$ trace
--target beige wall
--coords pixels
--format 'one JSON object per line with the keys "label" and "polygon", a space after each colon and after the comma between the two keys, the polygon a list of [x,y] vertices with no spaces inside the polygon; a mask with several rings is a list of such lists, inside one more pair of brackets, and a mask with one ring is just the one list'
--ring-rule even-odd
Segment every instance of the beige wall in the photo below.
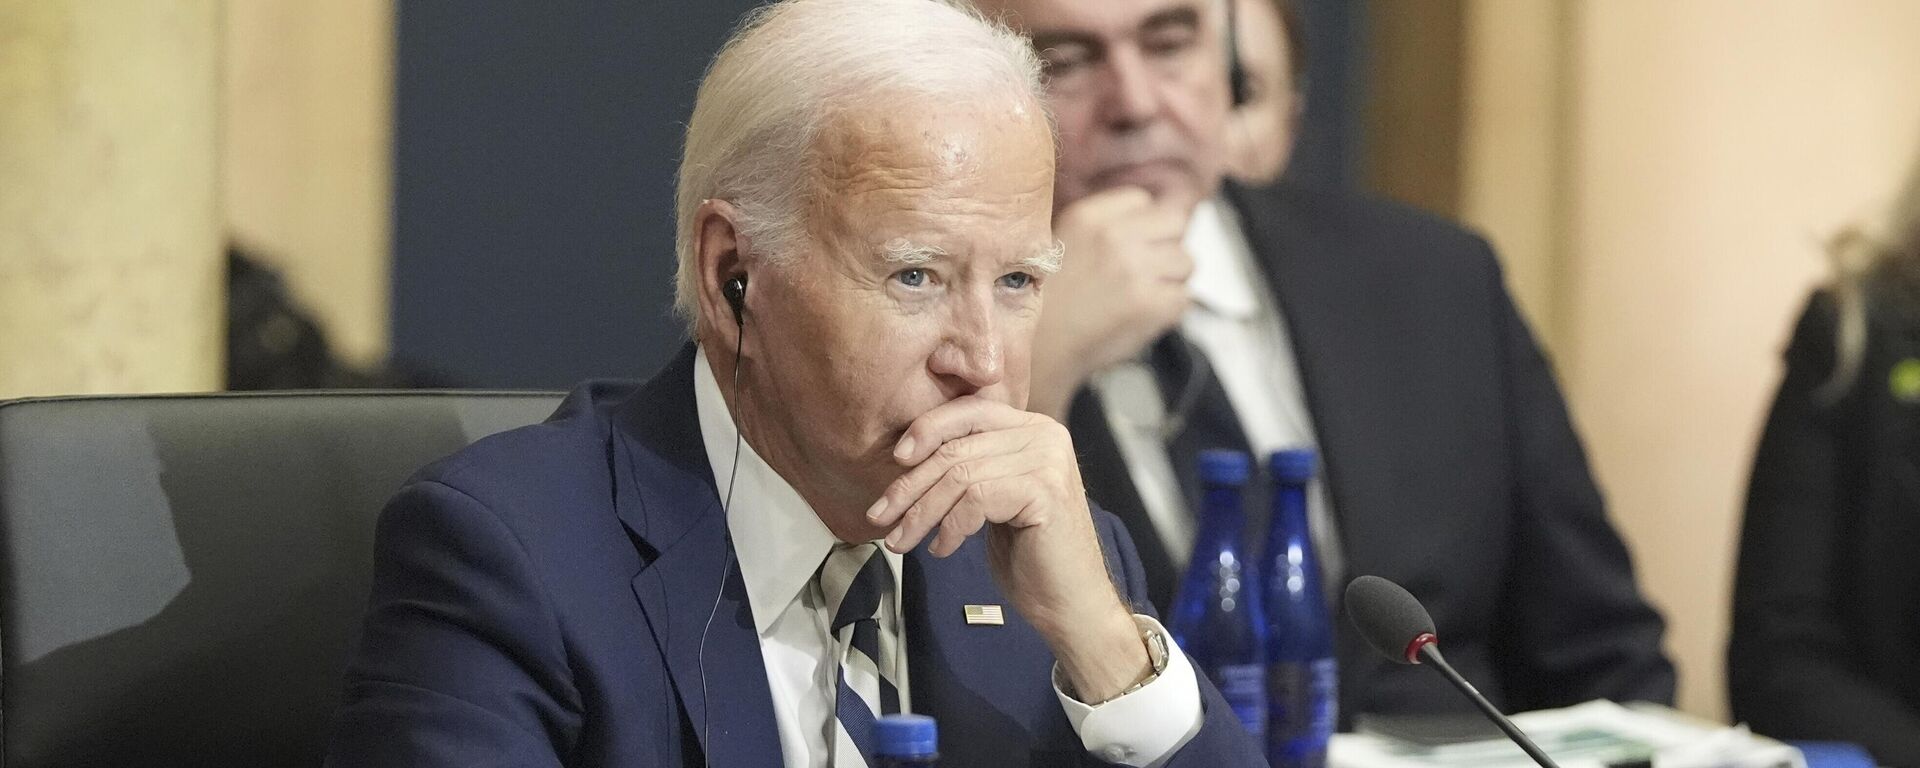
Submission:
{"label": "beige wall", "polygon": [[1562,347],[1564,270],[1570,212],[1567,179],[1571,162],[1570,114],[1577,90],[1570,78],[1573,56],[1570,22],[1573,0],[1470,0],[1464,7],[1466,33],[1461,48],[1463,95],[1459,181],[1459,216],[1481,230],[1499,248],[1512,294],[1545,346],[1556,351]]}
{"label": "beige wall", "polygon": [[1755,437],[1779,375],[1777,352],[1804,295],[1825,271],[1817,242],[1888,195],[1920,136],[1920,4],[1904,0],[1688,0],[1553,0],[1474,0],[1470,7],[1464,217],[1492,232],[1535,319],[1547,318],[1561,376],[1615,516],[1637,557],[1642,582],[1671,620],[1670,646],[1682,668],[1681,705],[1697,714],[1725,717],[1722,655],[1739,511]]}
{"label": "beige wall", "polygon": [[218,9],[214,0],[122,4],[53,0],[0,0],[0,398],[31,395],[208,390],[221,385],[223,277],[217,181]]}
{"label": "beige wall", "polygon": [[1364,177],[1368,186],[1379,193],[1431,211],[1452,212],[1459,209],[1461,191],[1462,69],[1459,64],[1464,34],[1464,0],[1373,0],[1365,5],[1369,58],[1365,70],[1366,94]]}
{"label": "beige wall", "polygon": [[387,345],[392,69],[392,0],[185,2],[128,5],[46,0],[0,0],[0,398],[24,395],[203,390],[222,387],[225,320],[223,246],[231,235],[259,250],[284,272],[298,299],[315,312],[345,357],[365,362],[383,355]]}
{"label": "beige wall", "polygon": [[318,317],[338,353],[356,362],[370,362],[385,355],[388,340],[393,14],[392,0],[248,0],[226,3],[226,88],[224,142],[226,216],[234,236],[282,269],[298,300]]}

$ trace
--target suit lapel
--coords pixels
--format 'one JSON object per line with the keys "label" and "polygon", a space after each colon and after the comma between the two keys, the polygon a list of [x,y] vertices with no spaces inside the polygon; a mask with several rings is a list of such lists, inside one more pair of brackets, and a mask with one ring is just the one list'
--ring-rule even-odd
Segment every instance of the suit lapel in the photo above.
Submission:
{"label": "suit lapel", "polygon": [[630,582],[674,683],[686,722],[712,765],[779,764],[781,751],[767,678],[743,581],[734,556],[698,426],[693,387],[694,348],[690,344],[620,412],[611,441],[618,516],[641,552],[644,565]]}
{"label": "suit lapel", "polygon": [[[1384,474],[1390,469],[1373,460],[1376,450],[1395,445],[1392,405],[1400,400],[1389,384],[1397,369],[1390,357],[1397,344],[1370,323],[1366,287],[1360,276],[1367,270],[1366,254],[1352,252],[1344,238],[1319,237],[1295,206],[1275,205],[1275,198],[1228,184],[1227,195],[1245,223],[1247,237],[1278,300],[1294,350],[1305,398],[1313,419],[1338,532],[1343,543],[1393,531],[1377,529],[1394,521],[1373,519],[1370,513],[1381,506],[1366,503],[1367,488],[1392,488]],[[1343,546],[1351,573],[1369,572],[1350,547]]]}
{"label": "suit lapel", "polygon": [[[1288,329],[1307,405],[1313,421],[1341,553],[1347,574],[1392,573],[1398,565],[1395,553],[1352,544],[1403,541],[1408,534],[1392,516],[1393,504],[1387,500],[1396,487],[1391,452],[1401,441],[1392,423],[1404,399],[1388,383],[1401,368],[1390,357],[1399,346],[1390,333],[1374,328],[1368,298],[1376,298],[1359,277],[1369,268],[1367,253],[1356,252],[1353,237],[1331,237],[1316,231],[1312,218],[1294,202],[1228,185],[1228,197],[1240,213],[1252,250],[1259,258]],[[1374,667],[1344,664],[1342,687],[1366,690]],[[1342,660],[1356,658],[1358,640],[1341,625],[1339,643]],[[1333,610],[1339,612],[1340,591],[1335,589]]]}

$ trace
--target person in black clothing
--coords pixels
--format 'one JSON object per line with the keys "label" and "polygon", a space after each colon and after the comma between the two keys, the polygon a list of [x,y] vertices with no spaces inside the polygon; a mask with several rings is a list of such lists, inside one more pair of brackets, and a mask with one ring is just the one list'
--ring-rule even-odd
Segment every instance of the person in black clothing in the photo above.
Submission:
{"label": "person in black clothing", "polygon": [[1884,765],[1920,766],[1920,447],[1920,166],[1881,231],[1850,229],[1831,243],[1838,275],[1809,301],[1785,353],[1786,371],[1755,456],[1738,559],[1727,676],[1733,714],[1762,733],[1782,738],[1850,741],[1865,746]]}
{"label": "person in black clothing", "polygon": [[457,386],[450,378],[416,367],[395,362],[363,369],[337,359],[324,331],[308,311],[296,303],[281,276],[256,254],[236,245],[228,246],[226,388],[232,391],[336,389],[391,389],[446,388]]}
{"label": "person in black clothing", "polygon": [[[1431,609],[1451,661],[1495,703],[1512,711],[1562,707],[1593,699],[1671,703],[1676,677],[1661,647],[1665,623],[1639,592],[1625,545],[1611,526],[1550,367],[1510,297],[1489,243],[1455,224],[1391,203],[1283,184],[1262,189],[1223,183],[1231,94],[1223,4],[1209,0],[975,0],[1020,26],[1047,65],[1049,99],[1059,136],[1054,228],[1069,257],[1048,285],[1034,350],[1031,409],[1055,416],[1071,429],[1089,493],[1127,525],[1138,546],[1154,601],[1166,605],[1192,542],[1195,457],[1201,449],[1314,447],[1326,471],[1309,496],[1309,523],[1329,585],[1369,573],[1404,583]],[[1381,659],[1341,620],[1337,622],[1341,723],[1350,726],[1362,715],[1420,715],[1471,710],[1437,674]]]}

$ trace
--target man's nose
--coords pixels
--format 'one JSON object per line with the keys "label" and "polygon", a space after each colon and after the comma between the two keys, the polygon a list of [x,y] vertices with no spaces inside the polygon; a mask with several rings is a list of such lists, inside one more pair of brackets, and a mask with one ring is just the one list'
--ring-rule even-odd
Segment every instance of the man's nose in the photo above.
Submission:
{"label": "man's nose", "polygon": [[930,360],[930,368],[949,390],[949,398],[970,395],[1001,383],[1005,377],[1004,348],[996,320],[993,316],[991,298],[983,301],[970,301],[955,311],[952,326],[947,336]]}
{"label": "man's nose", "polygon": [[1106,91],[1103,97],[1103,117],[1107,123],[1116,127],[1129,127],[1150,121],[1158,115],[1162,107],[1161,90],[1154,73],[1138,51],[1130,48],[1120,48],[1111,53],[1107,61],[1108,79]]}

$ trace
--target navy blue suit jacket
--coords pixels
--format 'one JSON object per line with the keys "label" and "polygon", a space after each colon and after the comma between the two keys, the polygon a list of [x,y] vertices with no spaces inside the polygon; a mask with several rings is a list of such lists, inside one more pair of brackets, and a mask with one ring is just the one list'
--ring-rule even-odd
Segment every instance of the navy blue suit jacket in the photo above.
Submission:
{"label": "navy blue suit jacket", "polygon": [[[714,766],[777,766],[782,760],[770,694],[753,622],[697,425],[691,345],[647,384],[590,384],[573,393],[548,422],[494,436],[425,469],[403,487],[380,518],[370,612],[347,674],[346,697],[331,741],[329,763],[338,766],[700,766],[703,748]],[[914,706],[938,719],[944,764],[957,766],[1098,765],[1083,751],[1050,686],[1052,655],[1035,630],[1011,610],[1003,627],[965,625],[962,605],[1008,603],[991,578],[978,536],[945,560],[916,549],[905,558],[903,580]],[[1174,766],[1263,765],[1257,749],[1212,687],[1203,683],[1204,730],[1171,761]],[[1116,584],[1146,612],[1146,580],[1131,541],[1113,516],[1096,510],[1097,526]]]}

